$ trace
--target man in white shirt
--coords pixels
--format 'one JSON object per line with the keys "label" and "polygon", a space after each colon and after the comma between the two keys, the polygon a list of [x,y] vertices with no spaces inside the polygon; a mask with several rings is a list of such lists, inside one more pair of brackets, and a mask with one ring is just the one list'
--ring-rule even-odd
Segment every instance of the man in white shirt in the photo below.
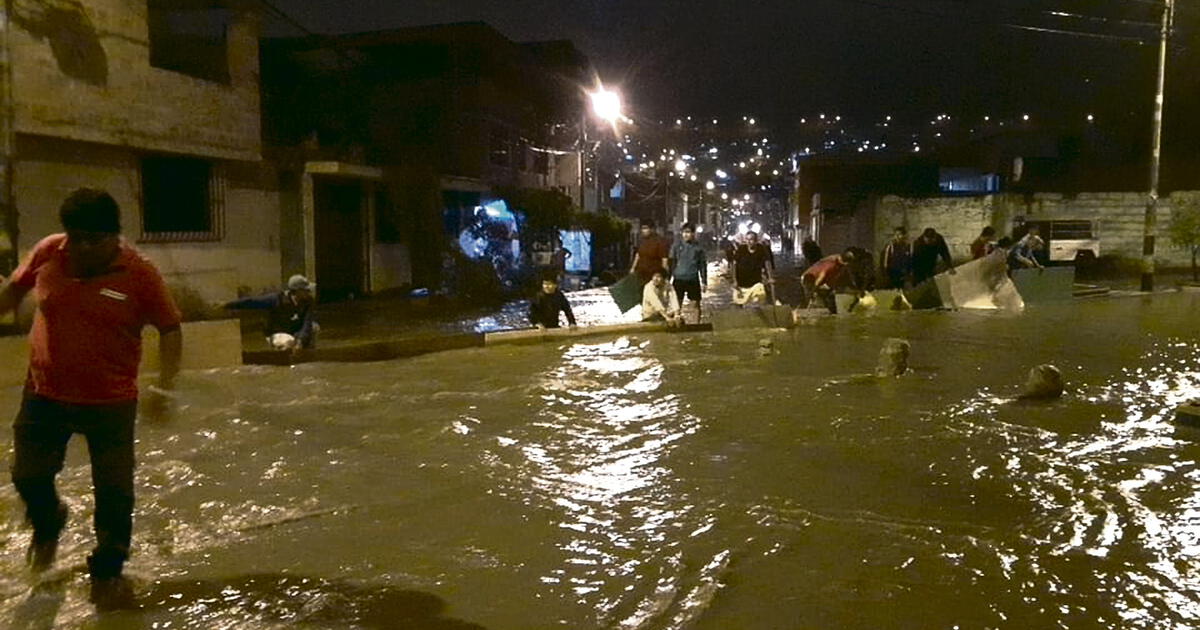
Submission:
{"label": "man in white shirt", "polygon": [[643,289],[642,314],[643,321],[664,319],[669,327],[674,327],[681,324],[679,300],[671,285],[666,282],[665,271],[660,269],[653,272],[652,278]]}

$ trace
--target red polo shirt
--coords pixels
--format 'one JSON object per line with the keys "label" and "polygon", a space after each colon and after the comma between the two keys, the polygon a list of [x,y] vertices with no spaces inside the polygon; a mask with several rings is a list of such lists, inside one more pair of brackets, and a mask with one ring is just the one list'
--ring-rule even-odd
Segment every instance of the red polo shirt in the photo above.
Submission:
{"label": "red polo shirt", "polygon": [[41,241],[10,279],[14,285],[32,290],[38,306],[30,336],[30,361],[26,388],[37,395],[58,401],[81,404],[106,404],[137,399],[138,392],[136,383],[141,355],[141,330],[146,323],[165,330],[180,324],[181,316],[156,268],[122,240],[118,255],[107,271],[95,277],[75,278],[70,275],[65,234],[54,234]]}
{"label": "red polo shirt", "polygon": [[820,260],[803,272],[802,276],[810,276],[816,280],[822,273],[826,274],[822,280],[822,284],[828,286],[832,286],[839,278],[842,272],[848,266],[839,257],[839,255],[831,255]]}

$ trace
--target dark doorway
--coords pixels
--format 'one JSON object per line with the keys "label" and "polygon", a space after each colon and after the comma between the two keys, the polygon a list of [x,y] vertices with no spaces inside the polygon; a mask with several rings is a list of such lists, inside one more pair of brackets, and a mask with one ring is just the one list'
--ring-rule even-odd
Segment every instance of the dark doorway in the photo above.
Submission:
{"label": "dark doorway", "polygon": [[361,183],[349,180],[328,179],[318,177],[314,179],[316,279],[320,301],[335,301],[353,298],[362,294],[365,271],[364,255],[363,188]]}

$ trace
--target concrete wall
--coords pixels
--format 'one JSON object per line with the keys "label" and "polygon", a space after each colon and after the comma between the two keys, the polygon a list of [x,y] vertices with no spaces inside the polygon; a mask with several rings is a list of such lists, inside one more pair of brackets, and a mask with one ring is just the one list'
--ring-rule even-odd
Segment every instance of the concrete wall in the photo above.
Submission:
{"label": "concrete wall", "polygon": [[[1102,255],[1113,255],[1131,259],[1141,257],[1146,193],[1127,192],[1123,193],[1081,193],[1074,196],[1041,192],[1030,196],[1010,194],[969,197],[904,198],[889,196],[864,202],[856,214],[860,217],[873,217],[875,226],[873,248],[880,252],[895,226],[906,225],[912,238],[926,227],[933,227],[945,236],[955,259],[969,258],[969,245],[985,225],[993,225],[1001,235],[1011,233],[1015,219],[1022,217],[1026,221],[1063,220],[1096,220]],[[1190,255],[1186,249],[1174,246],[1165,235],[1170,222],[1173,199],[1199,196],[1200,192],[1180,191],[1160,200],[1157,213],[1158,223],[1156,258],[1158,264],[1173,267],[1190,266]]]}
{"label": "concrete wall", "polygon": [[[1081,219],[1098,220],[1101,255],[1115,255],[1128,258],[1140,258],[1142,254],[1146,197],[1145,193],[1083,193],[1071,198],[1056,194],[1036,194],[1028,203],[1020,197],[1009,197],[1005,199],[1010,216],[1024,215],[1026,220]],[[1165,233],[1171,219],[1173,200],[1183,197],[1193,197],[1200,193],[1180,191],[1159,200],[1157,212],[1156,262],[1161,265],[1181,267],[1190,265],[1190,255],[1186,249],[1174,246]]]}
{"label": "concrete wall", "polygon": [[[992,223],[992,216],[995,210],[994,197],[960,197],[906,198],[888,196],[883,198],[866,202],[867,206],[874,203],[874,239],[871,249],[876,252],[881,251],[896,227],[907,227],[910,239],[916,238],[926,227],[933,227],[944,236],[955,259],[970,258],[969,246],[984,226]],[[997,230],[1005,231],[1005,226],[996,225]]]}
{"label": "concrete wall", "polygon": [[141,149],[238,160],[258,160],[261,152],[258,45],[259,17],[247,7],[236,9],[234,23],[227,31],[230,84],[225,85],[150,66],[147,2],[132,0],[55,0],[51,2],[15,1],[10,22],[15,128],[17,132],[132,147]]}
{"label": "concrete wall", "polygon": [[277,287],[281,279],[279,241],[279,202],[274,175],[261,163],[223,163],[225,183],[224,236],[219,242],[139,243],[141,220],[139,172],[139,155],[132,151],[110,146],[24,136],[19,141],[21,160],[16,167],[14,190],[20,234],[18,248],[23,257],[42,236],[61,231],[57,215],[60,204],[76,187],[100,187],[112,194],[122,209],[124,235],[155,263],[173,287],[189,289],[206,302],[221,302],[235,298],[239,285],[255,291]]}

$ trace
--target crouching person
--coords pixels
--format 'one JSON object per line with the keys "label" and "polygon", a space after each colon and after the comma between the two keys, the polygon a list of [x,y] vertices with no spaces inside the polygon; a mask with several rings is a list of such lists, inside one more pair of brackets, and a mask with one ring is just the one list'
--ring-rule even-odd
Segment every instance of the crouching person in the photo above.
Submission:
{"label": "crouching person", "polygon": [[643,321],[665,320],[669,328],[679,326],[682,322],[680,315],[680,306],[678,297],[672,286],[666,282],[665,271],[661,270],[654,271],[650,281],[643,287],[642,316]]}
{"label": "crouching person", "polygon": [[571,328],[575,328],[577,323],[569,302],[559,287],[557,274],[550,273],[543,278],[541,291],[530,301],[529,321],[539,329],[554,328],[560,328],[560,313],[564,313]]}
{"label": "crouching person", "polygon": [[842,253],[828,256],[815,263],[803,272],[801,280],[805,295],[805,302],[810,309],[815,301],[820,300],[831,313],[837,314],[836,291],[840,288],[847,287],[859,292],[850,266],[855,262],[855,254],[850,248]]}
{"label": "crouching person", "polygon": [[315,286],[305,276],[297,274],[290,277],[284,291],[236,300],[225,304],[224,308],[232,310],[268,310],[264,333],[270,346],[277,350],[295,351],[301,349],[315,349],[320,327],[314,320]]}

